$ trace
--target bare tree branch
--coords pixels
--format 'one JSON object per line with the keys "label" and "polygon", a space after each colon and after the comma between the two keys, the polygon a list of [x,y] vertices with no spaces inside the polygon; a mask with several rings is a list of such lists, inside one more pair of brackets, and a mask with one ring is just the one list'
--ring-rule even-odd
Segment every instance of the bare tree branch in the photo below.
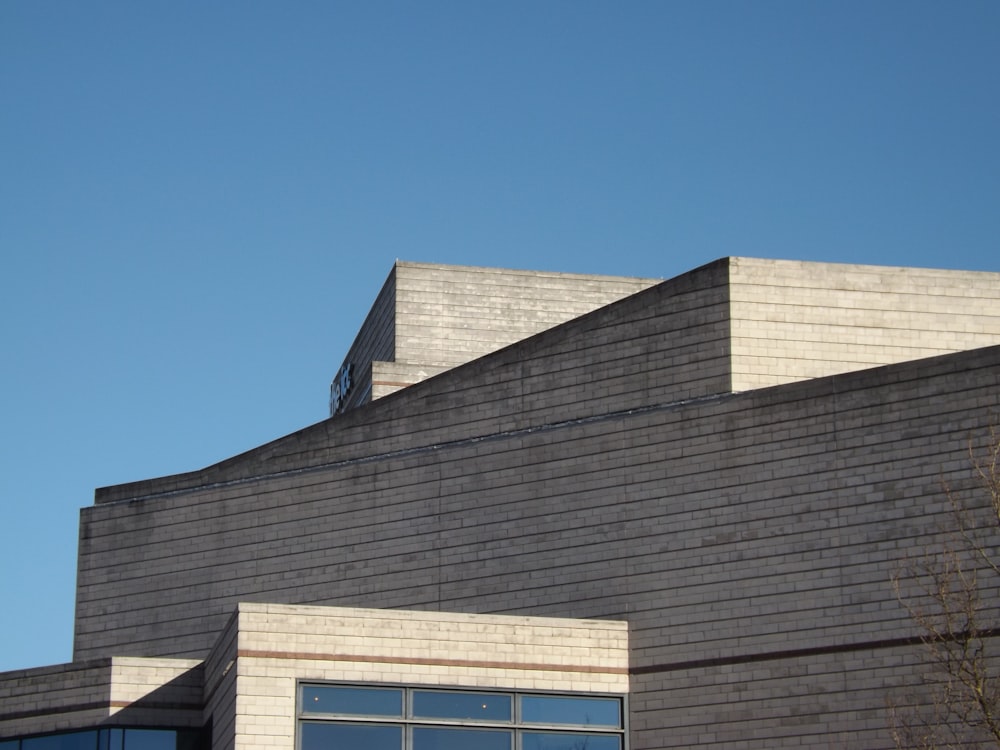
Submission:
{"label": "bare tree branch", "polygon": [[916,563],[909,561],[891,577],[895,594],[917,628],[930,668],[924,678],[931,700],[908,696],[905,703],[891,702],[888,708],[890,733],[897,747],[934,749],[980,747],[1000,747],[1000,667],[993,653],[997,646],[996,590],[1000,587],[1000,563],[995,552],[1000,535],[1000,432],[993,428],[985,449],[978,449],[970,439],[969,454],[973,477],[981,488],[970,497],[944,486],[950,510],[950,523],[941,546]]}

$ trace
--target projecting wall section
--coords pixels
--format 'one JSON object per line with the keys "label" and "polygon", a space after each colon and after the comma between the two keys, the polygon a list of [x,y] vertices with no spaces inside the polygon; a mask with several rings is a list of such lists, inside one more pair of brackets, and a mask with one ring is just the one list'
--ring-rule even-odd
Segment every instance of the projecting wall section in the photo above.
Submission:
{"label": "projecting wall section", "polygon": [[[624,622],[353,609],[241,604],[233,628],[238,644],[236,662],[229,671],[236,676],[234,721],[230,724],[216,716],[216,723],[227,725],[230,736],[216,735],[214,747],[247,749],[263,747],[295,750],[297,680],[307,680],[535,691],[582,692],[624,695],[628,689],[628,629]],[[219,658],[214,663],[229,663]]]}
{"label": "projecting wall section", "polygon": [[939,544],[947,510],[941,481],[975,499],[966,447],[970,436],[981,442],[1000,412],[1000,346],[733,394],[729,387],[729,263],[718,262],[203,472],[103,490],[82,519],[75,650],[78,659],[109,653],[205,655],[239,601],[249,601],[629,620],[632,748],[892,747],[885,728],[885,697],[922,683],[913,624],[894,597],[888,578],[906,561]]}
{"label": "projecting wall section", "polygon": [[104,725],[168,728],[196,728],[202,726],[202,669],[198,660],[115,657],[0,674],[0,739],[50,732],[90,729]]}
{"label": "projecting wall section", "polygon": [[[393,270],[395,303],[394,316],[395,350],[384,356],[354,346],[344,362],[353,362],[360,372],[372,370],[370,399],[356,395],[348,400],[347,408],[376,399],[548,329],[654,285],[658,280],[414,263],[397,261]],[[374,317],[370,324],[385,327],[381,317]],[[367,339],[371,335],[363,328],[358,340]]]}
{"label": "projecting wall section", "polygon": [[[980,440],[1000,412],[1000,347],[744,393],[711,397],[438,444],[137,501],[88,508],[81,551],[77,657],[109,650],[204,653],[239,599],[350,606],[629,620],[632,748],[811,748],[892,746],[885,728],[885,697],[920,683],[919,646],[908,645],[915,629],[893,595],[888,578],[901,564],[938,544],[947,506],[941,480],[973,498],[966,440]],[[447,415],[457,433],[462,420],[476,420],[477,405],[455,402]]]}
{"label": "projecting wall section", "polygon": [[[501,431],[531,429],[549,423],[589,418],[604,414],[728,392],[730,388],[728,261],[722,260],[655,286],[406,389],[200,471],[98,489],[95,498],[98,505],[153,496],[282,471],[296,471],[326,463],[351,460],[438,443],[480,438]],[[84,510],[81,542],[86,550],[90,509]]]}
{"label": "projecting wall section", "polygon": [[459,365],[655,285],[661,280],[607,276],[409,263],[398,263],[397,268],[397,360],[444,366]]}
{"label": "projecting wall section", "polygon": [[1000,274],[976,272],[815,263],[731,257],[732,350],[733,389],[746,390],[993,345],[1000,343]]}
{"label": "projecting wall section", "polygon": [[111,659],[98,659],[83,663],[76,663],[0,673],[0,740],[37,733],[89,728],[96,726],[110,714]]}
{"label": "projecting wall section", "polygon": [[397,261],[331,385],[332,405],[336,412],[343,412],[394,392],[649,287],[658,280],[426,264]]}
{"label": "projecting wall section", "polygon": [[397,360],[441,366],[459,365],[650,287],[661,280],[591,275],[408,263],[398,263],[397,268]]}
{"label": "projecting wall section", "polygon": [[394,267],[376,298],[341,366],[332,377],[330,399],[330,413],[341,413],[370,401],[372,397],[372,362],[386,360],[391,361],[395,358],[396,338],[396,302],[397,268]]}
{"label": "projecting wall section", "polygon": [[205,723],[211,725],[211,750],[234,750],[237,734],[237,681],[239,670],[237,662],[239,654],[239,607],[230,614],[225,626],[217,636],[217,640],[204,662],[204,687],[203,694]]}

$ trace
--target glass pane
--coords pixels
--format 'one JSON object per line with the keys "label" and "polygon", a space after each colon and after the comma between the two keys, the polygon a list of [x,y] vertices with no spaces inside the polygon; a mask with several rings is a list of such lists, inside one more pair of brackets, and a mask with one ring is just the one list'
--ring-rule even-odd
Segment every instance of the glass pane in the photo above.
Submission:
{"label": "glass pane", "polygon": [[0,750],[18,750],[19,746],[19,740],[0,740]]}
{"label": "glass pane", "polygon": [[86,731],[82,732],[74,732],[40,737],[22,739],[22,750],[97,750],[97,739],[98,733],[94,731]]}
{"label": "glass pane", "polygon": [[413,691],[413,716],[421,718],[439,718],[486,721],[498,721],[509,722],[512,718],[512,696],[503,694],[450,692],[442,691]]}
{"label": "glass pane", "polygon": [[523,696],[521,700],[521,719],[524,723],[547,724],[561,724],[591,726],[603,726],[617,728],[622,726],[620,700],[615,698],[595,698],[544,696]]}
{"label": "glass pane", "polygon": [[103,729],[99,730],[99,750],[123,750],[123,740],[124,730],[120,728],[114,728],[110,729]]}
{"label": "glass pane", "polygon": [[394,726],[308,723],[304,722],[301,725],[301,750],[402,750],[402,726]]}
{"label": "glass pane", "polygon": [[413,750],[511,750],[513,743],[512,731],[498,730],[451,729],[447,728],[413,727]]}
{"label": "glass pane", "polygon": [[621,737],[617,735],[587,735],[583,734],[527,732],[522,735],[522,750],[621,750]]}
{"label": "glass pane", "polygon": [[124,737],[124,750],[176,750],[176,733],[171,730],[126,729]]}
{"label": "glass pane", "polygon": [[402,690],[390,688],[366,688],[342,686],[324,686],[304,685],[302,689],[302,712],[360,716],[383,716],[402,717]]}

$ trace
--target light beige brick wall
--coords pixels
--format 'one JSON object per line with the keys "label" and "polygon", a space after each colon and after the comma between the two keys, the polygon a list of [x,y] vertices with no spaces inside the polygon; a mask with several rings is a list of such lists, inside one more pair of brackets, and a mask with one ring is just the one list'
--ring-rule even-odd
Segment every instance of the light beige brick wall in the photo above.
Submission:
{"label": "light beige brick wall", "polygon": [[117,657],[105,659],[10,672],[0,674],[0,738],[48,732],[90,728],[109,723],[119,726],[198,727],[202,725],[202,672],[198,660]]}
{"label": "light beige brick wall", "polygon": [[437,366],[399,362],[374,361],[372,365],[372,377],[373,385],[371,399],[378,399],[439,374],[451,368],[447,366]]}
{"label": "light beige brick wall", "polygon": [[114,657],[111,664],[110,721],[133,726],[172,727],[200,727],[202,723],[202,704],[203,670],[200,662],[196,660]]}
{"label": "light beige brick wall", "polygon": [[628,687],[628,631],[625,622],[567,620],[563,619],[245,604],[239,605],[236,715],[234,728],[235,748],[271,747],[295,750],[297,680],[327,680],[522,690],[626,694]]}
{"label": "light beige brick wall", "polygon": [[441,366],[459,365],[652,286],[660,280],[619,277],[413,263],[397,263],[397,316],[396,361]]}
{"label": "light beige brick wall", "polygon": [[344,361],[356,367],[357,383],[346,404],[347,409],[385,396],[413,384],[652,286],[658,280],[417,263],[398,261]]}
{"label": "light beige brick wall", "polygon": [[111,659],[99,659],[87,662],[61,665],[0,673],[0,739],[35,733],[92,727],[108,716],[111,675]]}
{"label": "light beige brick wall", "polygon": [[730,258],[733,390],[741,391],[993,345],[1000,343],[1000,274],[975,272],[738,258]]}

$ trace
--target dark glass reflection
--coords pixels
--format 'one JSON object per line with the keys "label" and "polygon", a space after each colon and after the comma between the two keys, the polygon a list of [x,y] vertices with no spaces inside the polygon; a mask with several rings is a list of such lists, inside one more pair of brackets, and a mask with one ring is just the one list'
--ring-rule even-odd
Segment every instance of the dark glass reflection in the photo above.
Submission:
{"label": "dark glass reflection", "polygon": [[621,728],[621,702],[614,698],[596,698],[545,696],[523,696],[521,700],[521,720],[526,723],[543,724],[556,724],[611,727]]}
{"label": "dark glass reflection", "polygon": [[311,723],[302,722],[301,727],[301,750],[402,750],[402,726],[335,724]]}
{"label": "dark glass reflection", "polygon": [[22,739],[22,750],[97,750],[97,742],[98,734],[96,730],[65,733],[38,737]]}
{"label": "dark glass reflection", "polygon": [[124,750],[176,750],[176,732],[171,730],[135,729],[125,729],[124,744]]}
{"label": "dark glass reflection", "polygon": [[341,686],[317,686],[307,685],[302,688],[302,713],[320,713],[359,716],[383,716],[402,717],[402,690],[389,688],[365,688]]}
{"label": "dark glass reflection", "polygon": [[124,730],[120,728],[114,728],[110,729],[102,729],[99,733],[99,750],[123,750],[124,742]]}
{"label": "dark glass reflection", "polygon": [[23,739],[19,747],[17,740],[0,742],[0,750],[199,750],[202,746],[200,730],[171,730],[128,728],[102,728],[104,729],[61,733]]}
{"label": "dark glass reflection", "polygon": [[508,731],[415,727],[413,731],[413,750],[511,750],[513,746],[513,739],[512,732]]}
{"label": "dark glass reflection", "polygon": [[522,734],[522,750],[621,750],[621,737],[613,735],[592,735],[531,732]]}
{"label": "dark glass reflection", "polygon": [[413,700],[413,716],[420,718],[439,718],[499,722],[508,722],[512,720],[512,697],[508,695],[480,693],[425,691],[414,691],[412,696]]}

